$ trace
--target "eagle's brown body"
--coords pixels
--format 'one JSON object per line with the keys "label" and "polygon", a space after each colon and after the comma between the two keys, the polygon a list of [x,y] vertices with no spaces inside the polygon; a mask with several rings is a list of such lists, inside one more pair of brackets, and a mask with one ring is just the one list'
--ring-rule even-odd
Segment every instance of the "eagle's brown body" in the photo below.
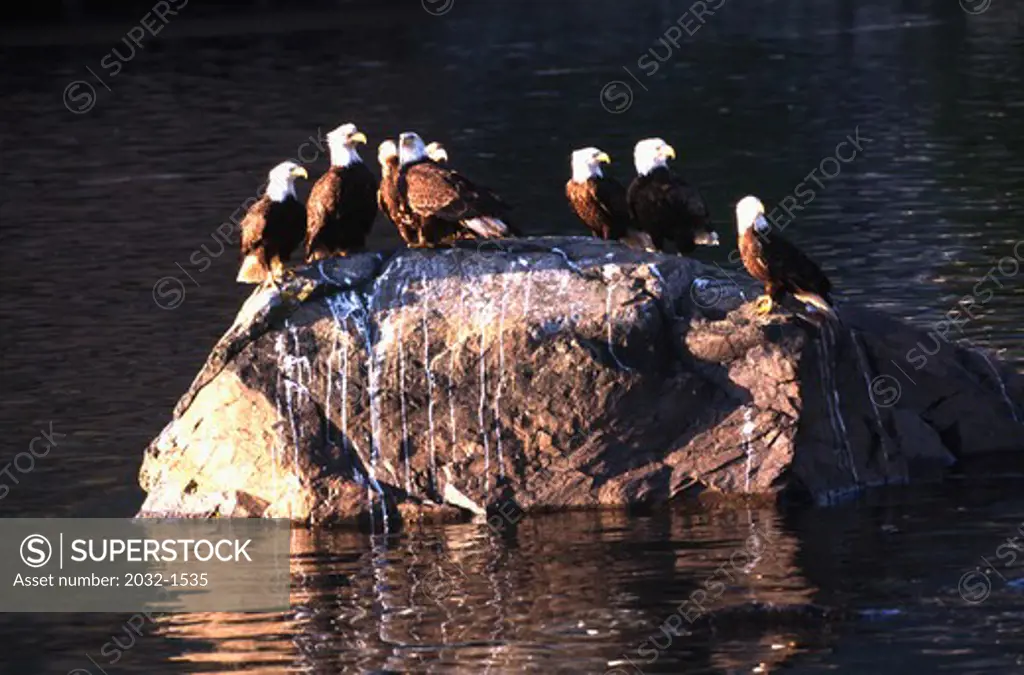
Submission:
{"label": "eagle's brown body", "polygon": [[749,274],[765,285],[765,293],[775,301],[779,301],[787,292],[801,299],[809,293],[818,296],[831,306],[831,283],[820,267],[780,234],[771,231],[760,236],[752,226],[740,236],[739,247],[742,261]]}
{"label": "eagle's brown body", "polygon": [[620,183],[612,178],[594,176],[584,182],[568,181],[566,185],[566,196],[573,211],[595,235],[607,240],[617,240],[626,236],[630,226],[630,218],[625,189]]}
{"label": "eagle's brown body", "polygon": [[422,159],[400,167],[397,182],[401,219],[408,219],[409,226],[417,232],[421,244],[436,245],[454,238],[497,238],[513,233],[502,219],[508,207],[490,190],[476,185],[463,175],[429,159]]}
{"label": "eagle's brown body", "polygon": [[241,264],[237,280],[246,283],[260,283],[267,279],[273,271],[281,269],[292,253],[301,243],[306,232],[306,208],[295,198],[290,195],[280,202],[271,200],[269,196],[264,195],[250,207],[241,224]]}
{"label": "eagle's brown body", "polygon": [[382,174],[378,192],[378,204],[380,209],[395,226],[403,240],[410,246],[420,246],[420,231],[416,225],[416,220],[408,209],[403,206],[401,196],[398,189],[399,163],[398,155],[389,157],[382,167]]}
{"label": "eagle's brown body", "polygon": [[307,204],[306,260],[311,261],[363,249],[373,224],[378,208],[378,183],[372,172],[360,161],[345,167],[332,166],[313,186]]}

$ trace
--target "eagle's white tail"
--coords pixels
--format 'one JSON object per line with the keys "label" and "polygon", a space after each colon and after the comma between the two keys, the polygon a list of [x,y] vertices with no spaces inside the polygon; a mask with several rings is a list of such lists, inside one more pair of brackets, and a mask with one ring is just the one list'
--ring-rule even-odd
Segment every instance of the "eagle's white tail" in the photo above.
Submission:
{"label": "eagle's white tail", "polygon": [[818,294],[805,292],[794,293],[794,297],[801,302],[811,306],[818,311],[834,321],[839,322],[839,318],[834,308]]}
{"label": "eagle's white tail", "polygon": [[720,246],[720,241],[719,236],[716,232],[712,232],[702,233],[697,235],[694,240],[697,245],[706,246]]}
{"label": "eagle's white tail", "polygon": [[256,254],[252,254],[245,257],[240,267],[236,280],[237,282],[255,284],[261,283],[267,278],[267,270]]}
{"label": "eagle's white tail", "polygon": [[497,218],[483,216],[462,221],[462,225],[468,229],[485,238],[498,238],[506,236],[509,231],[508,226],[501,220]]}

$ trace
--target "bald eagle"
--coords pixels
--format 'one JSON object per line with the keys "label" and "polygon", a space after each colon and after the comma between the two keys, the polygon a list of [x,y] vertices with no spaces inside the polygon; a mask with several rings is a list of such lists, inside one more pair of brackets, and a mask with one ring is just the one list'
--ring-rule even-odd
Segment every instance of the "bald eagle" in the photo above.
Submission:
{"label": "bald eagle", "polygon": [[665,240],[672,240],[680,253],[689,254],[699,245],[719,245],[718,235],[710,224],[710,217],[706,204],[697,189],[667,167],[667,160],[676,158],[675,150],[660,138],[649,138],[637,143],[633,154],[637,175],[627,191],[627,200],[634,225],[649,234],[657,248],[664,250]]}
{"label": "bald eagle", "polygon": [[420,241],[419,232],[415,225],[415,219],[411,213],[403,207],[398,187],[399,163],[399,154],[397,144],[390,139],[382,142],[378,148],[378,158],[381,168],[381,178],[378,193],[378,205],[381,211],[395,226],[403,240],[410,246],[418,246]]}
{"label": "bald eagle", "polygon": [[419,245],[436,245],[449,236],[470,236],[486,238],[501,238],[515,233],[503,219],[507,206],[489,189],[476,185],[463,175],[436,162],[428,156],[422,139],[416,133],[404,133],[400,136],[398,188],[401,210],[412,219],[413,227],[419,232]]}
{"label": "bald eagle", "polygon": [[765,284],[765,294],[757,299],[757,310],[765,314],[771,311],[774,301],[780,301],[785,293],[790,293],[798,300],[813,307],[833,319],[838,318],[832,304],[831,295],[831,283],[819,266],[779,233],[770,232],[771,227],[764,215],[764,207],[760,200],[753,196],[746,196],[736,204],[736,215],[740,254],[745,268],[756,279]]}
{"label": "bald eagle", "polygon": [[377,214],[377,180],[361,159],[356,146],[368,140],[353,124],[344,124],[326,135],[331,158],[331,167],[314,184],[307,203],[307,215],[306,258],[309,262],[363,248]]}
{"label": "bald eagle", "polygon": [[277,165],[269,172],[266,193],[250,207],[241,223],[241,263],[236,281],[243,283],[261,283],[283,272],[283,264],[302,241],[306,230],[306,209],[296,196],[294,182],[297,177],[308,178],[307,170],[293,162],[288,161]]}
{"label": "bald eagle", "polygon": [[631,221],[627,203],[625,187],[613,178],[604,176],[601,164],[607,164],[611,162],[610,156],[594,146],[573,151],[571,158],[572,177],[566,184],[566,195],[573,211],[595,235],[607,240],[616,240],[626,235]]}

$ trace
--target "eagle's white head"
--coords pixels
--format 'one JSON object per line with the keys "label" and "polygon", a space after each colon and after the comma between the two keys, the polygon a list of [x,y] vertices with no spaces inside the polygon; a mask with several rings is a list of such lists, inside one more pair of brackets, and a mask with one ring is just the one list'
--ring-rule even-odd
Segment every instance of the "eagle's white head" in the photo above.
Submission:
{"label": "eagle's white head", "polygon": [[279,202],[283,201],[288,197],[297,198],[294,184],[297,177],[308,178],[308,174],[305,168],[292,161],[285,161],[274,167],[268,174],[268,183],[266,194],[272,201]]}
{"label": "eagle's white head", "polygon": [[634,151],[634,162],[638,175],[647,175],[656,168],[667,166],[667,161],[676,157],[675,149],[660,138],[650,138],[639,141],[636,145]]}
{"label": "eagle's white head", "polygon": [[611,159],[608,154],[595,147],[589,147],[575,150],[571,156],[572,182],[583,183],[593,177],[603,177],[601,163],[610,163]]}
{"label": "eagle's white head", "polygon": [[749,195],[740,200],[737,204],[735,210],[738,234],[741,238],[749,229],[753,228],[756,232],[761,233],[767,232],[771,227],[764,215],[764,207],[761,201],[753,195]]}
{"label": "eagle's white head", "polygon": [[367,138],[353,123],[346,123],[325,135],[330,153],[332,166],[347,167],[354,163],[362,161],[357,150],[357,145],[367,143]]}
{"label": "eagle's white head", "polygon": [[399,154],[397,144],[392,140],[389,139],[382,142],[378,147],[378,161],[383,168],[391,159],[397,159]]}
{"label": "eagle's white head", "polygon": [[428,157],[432,160],[439,163],[446,163],[450,160],[448,154],[444,146],[440,143],[435,141],[426,146],[425,151]]}
{"label": "eagle's white head", "polygon": [[417,134],[413,132],[403,132],[399,138],[399,150],[400,164],[404,166],[410,163],[418,161],[428,156],[426,150],[425,145],[421,137]]}

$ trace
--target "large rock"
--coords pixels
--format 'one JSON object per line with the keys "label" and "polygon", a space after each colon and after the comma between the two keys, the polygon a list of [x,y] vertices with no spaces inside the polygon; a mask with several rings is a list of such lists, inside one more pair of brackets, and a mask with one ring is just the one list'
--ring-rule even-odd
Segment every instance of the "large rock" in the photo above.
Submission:
{"label": "large rock", "polygon": [[981,352],[962,349],[877,313],[844,304],[842,327],[826,330],[786,312],[760,318],[744,298],[755,285],[719,280],[694,259],[643,253],[597,240],[547,238],[447,250],[369,254],[333,259],[302,271],[281,289],[254,292],[174,411],[174,418],[147,450],[139,480],[148,494],[140,516],[285,516],[301,522],[353,522],[369,518],[393,527],[399,519],[449,516],[497,508],[530,510],[662,502],[685,495],[798,495],[824,502],[866,487],[930,476],[969,454],[1024,449],[1020,414],[1024,380]]}

